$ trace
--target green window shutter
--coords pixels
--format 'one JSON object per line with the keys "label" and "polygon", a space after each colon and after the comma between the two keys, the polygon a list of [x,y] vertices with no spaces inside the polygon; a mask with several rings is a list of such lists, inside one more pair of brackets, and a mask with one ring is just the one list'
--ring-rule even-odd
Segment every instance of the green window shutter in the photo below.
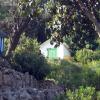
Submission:
{"label": "green window shutter", "polygon": [[48,58],[51,59],[57,59],[57,48],[49,48],[48,51]]}

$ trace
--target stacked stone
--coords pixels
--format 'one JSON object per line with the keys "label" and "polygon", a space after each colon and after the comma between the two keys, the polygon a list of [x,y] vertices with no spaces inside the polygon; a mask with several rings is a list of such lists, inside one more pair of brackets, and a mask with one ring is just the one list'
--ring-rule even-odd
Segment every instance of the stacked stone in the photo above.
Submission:
{"label": "stacked stone", "polygon": [[6,87],[18,89],[20,88],[33,87],[31,88],[37,87],[36,84],[37,86],[37,81],[30,75],[27,73],[24,74],[11,69],[3,68],[0,70],[0,88],[2,88]]}
{"label": "stacked stone", "polygon": [[0,60],[0,100],[52,100],[57,96],[63,93],[63,92],[62,88],[57,85],[52,81],[48,80],[43,81],[39,81],[35,80],[36,79],[32,76],[28,74],[28,72],[24,74],[25,73],[21,73],[16,71],[12,69],[9,69],[12,67],[9,65],[10,64],[6,62],[1,59]]}

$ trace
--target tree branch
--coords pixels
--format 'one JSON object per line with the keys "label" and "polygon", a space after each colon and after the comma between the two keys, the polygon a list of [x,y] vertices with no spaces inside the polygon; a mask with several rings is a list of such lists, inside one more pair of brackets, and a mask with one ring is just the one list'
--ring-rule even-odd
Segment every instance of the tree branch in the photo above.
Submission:
{"label": "tree branch", "polygon": [[97,31],[99,38],[100,36],[100,24],[97,20],[95,15],[94,14],[93,10],[91,8],[91,11],[87,8],[81,0],[76,0],[76,1],[79,5],[81,9],[84,13],[95,26],[95,30]]}

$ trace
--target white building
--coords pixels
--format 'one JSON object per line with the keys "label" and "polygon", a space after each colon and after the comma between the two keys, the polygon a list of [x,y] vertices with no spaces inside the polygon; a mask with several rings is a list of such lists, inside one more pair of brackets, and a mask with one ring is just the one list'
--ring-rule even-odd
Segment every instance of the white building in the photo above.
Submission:
{"label": "white building", "polygon": [[51,45],[50,43],[50,39],[40,45],[40,49],[42,54],[46,57],[50,58],[51,59],[63,59],[67,57],[70,57],[70,53],[68,45],[64,43],[61,43],[59,47],[55,48],[54,47],[55,44]]}

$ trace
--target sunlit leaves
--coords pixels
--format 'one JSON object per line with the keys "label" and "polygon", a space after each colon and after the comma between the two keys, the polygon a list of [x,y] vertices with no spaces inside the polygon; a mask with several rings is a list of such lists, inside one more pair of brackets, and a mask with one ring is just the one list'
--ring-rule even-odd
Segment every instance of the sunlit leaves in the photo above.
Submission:
{"label": "sunlit leaves", "polygon": [[25,16],[30,16],[31,14],[31,18],[33,16],[38,16],[39,14],[40,12],[41,14],[42,10],[40,6],[42,1],[40,0],[34,0],[36,1],[32,0],[20,0],[19,4],[18,5],[20,15]]}

